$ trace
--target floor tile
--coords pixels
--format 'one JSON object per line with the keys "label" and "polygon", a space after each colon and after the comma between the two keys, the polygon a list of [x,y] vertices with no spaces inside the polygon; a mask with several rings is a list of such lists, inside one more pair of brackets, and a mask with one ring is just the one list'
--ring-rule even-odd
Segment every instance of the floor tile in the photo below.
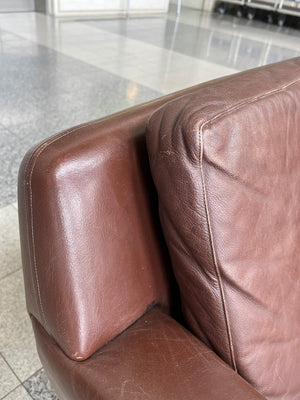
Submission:
{"label": "floor tile", "polygon": [[[0,124],[0,185],[1,189],[0,194],[0,208],[11,203],[16,200],[17,190],[16,186],[17,176],[18,167],[14,165],[14,161],[17,156],[17,152],[16,148],[9,143],[7,139],[11,140],[11,132],[10,132],[2,126]],[[2,269],[0,266],[0,270]]]}
{"label": "floor tile", "polygon": [[[32,40],[57,51],[98,68],[106,68],[108,72],[112,72],[126,79],[132,80],[132,70],[134,66],[129,71],[122,55],[129,57],[130,62],[134,61],[136,65],[143,61],[145,57],[150,55],[159,62],[162,53],[167,53],[170,51],[151,43],[143,42],[136,38],[125,37],[120,34],[105,31],[105,30],[85,23],[81,21],[60,21],[59,30],[55,31],[47,31],[48,36],[42,35],[37,35],[30,23],[30,15],[22,16],[22,24],[20,16],[20,25],[16,25],[12,29],[10,19],[3,21],[0,15],[0,24],[10,29],[25,39]],[[106,60],[95,58],[95,49],[90,47],[90,38],[101,43],[103,39],[105,36],[107,42],[115,46],[116,50],[115,54],[119,61],[119,68],[110,68]],[[226,74],[229,69],[233,72],[237,70],[221,65],[215,65],[213,69],[214,74],[210,73],[211,79]],[[38,15],[35,21],[35,26],[47,26],[49,23],[49,17]],[[148,87],[159,92],[163,91],[160,86],[150,86],[147,80],[138,81],[135,79],[138,83]],[[197,69],[197,59],[193,57],[189,57],[191,62]],[[175,52],[177,57],[185,59],[186,55]],[[77,36],[77,41],[74,43],[69,36]],[[53,34],[53,40],[48,39]],[[168,71],[163,71],[166,76]],[[153,84],[153,80],[149,81]],[[80,31],[80,36],[77,35]]]}
{"label": "floor tile", "polygon": [[31,397],[23,386],[19,386],[11,392],[6,396],[2,399],[9,400],[32,400],[32,397]]}
{"label": "floor tile", "polygon": [[0,101],[0,142],[0,185],[2,189],[0,193],[0,208],[17,200],[17,180],[19,165],[27,150],[38,142],[62,130],[81,123],[95,119],[148,100],[158,97],[160,93],[135,83],[135,91],[131,90],[132,82],[98,68],[58,53],[51,49],[33,44],[25,50],[19,49],[19,54],[14,55],[3,53],[1,57],[0,70],[0,90],[2,94]]}
{"label": "floor tile", "polygon": [[18,217],[18,213],[15,207],[11,205],[5,207],[0,209],[0,280],[4,277],[14,271],[21,268],[21,260],[20,251],[19,236]]}
{"label": "floor tile", "polygon": [[26,381],[23,384],[34,400],[58,400],[58,399],[54,391],[51,387],[50,383],[43,369],[41,369],[35,374]]}
{"label": "floor tile", "polygon": [[0,354],[0,398],[4,397],[6,395],[10,392],[17,386],[18,386],[19,382],[18,380]]}
{"label": "floor tile", "polygon": [[[106,112],[113,112],[129,106],[123,93],[128,82],[121,78],[101,69],[101,62],[97,68],[79,60],[60,54],[51,49],[40,46],[32,45],[30,51],[20,51],[23,57],[4,57],[4,61],[0,65],[0,86],[1,92],[6,94],[0,98],[0,123],[6,127],[19,125],[22,130],[22,124],[30,123],[35,126],[38,121],[57,119],[57,115],[70,126],[75,120],[82,122],[91,117],[100,117]],[[140,88],[139,94],[135,102],[144,101],[160,94],[145,88]],[[107,100],[113,98],[114,107],[106,107]]]}
{"label": "floor tile", "polygon": [[12,274],[1,280],[0,291],[0,351],[21,381],[24,381],[42,367],[41,366],[37,353],[30,319],[27,313],[25,303],[25,299],[22,269]]}

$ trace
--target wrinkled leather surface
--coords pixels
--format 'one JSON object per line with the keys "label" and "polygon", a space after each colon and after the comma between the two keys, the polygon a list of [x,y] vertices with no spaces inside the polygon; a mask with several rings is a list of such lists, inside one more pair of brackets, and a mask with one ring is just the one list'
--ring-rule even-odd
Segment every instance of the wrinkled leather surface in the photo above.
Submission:
{"label": "wrinkled leather surface", "polygon": [[169,100],[196,89],[195,87],[159,99],[93,122],[70,129],[48,139],[29,151],[22,162],[19,175],[19,212],[22,258],[28,311],[36,318],[55,339],[69,357],[80,360],[88,357],[141,316],[150,304],[159,303],[167,309],[176,307],[175,283],[168,268],[169,258],[164,246],[157,213],[155,191],[150,174],[144,135],[147,120],[153,111]]}
{"label": "wrinkled leather surface", "polygon": [[33,324],[37,341],[40,357],[47,373],[51,380],[60,399],[69,400],[143,400],[147,399],[164,400],[255,400],[264,399],[258,393],[223,362],[210,350],[180,325],[157,309],[152,309],[133,325],[86,361],[80,362],[74,361],[65,356],[59,348],[37,321],[33,318]]}
{"label": "wrinkled leather surface", "polygon": [[270,400],[295,400],[300,398],[300,215],[300,58],[245,72],[216,81],[202,87],[195,93],[186,95],[169,103],[156,112],[150,120],[147,140],[153,177],[159,194],[161,220],[180,290],[184,313],[192,331],[216,352],[241,375]]}
{"label": "wrinkled leather surface", "polygon": [[[161,237],[155,211],[155,200],[151,193],[151,179],[149,175],[143,138],[122,132],[117,122],[100,128],[93,126],[82,127],[78,138],[75,133],[48,142],[48,147],[42,146],[30,160],[26,175],[25,197],[27,201],[26,211],[20,210],[27,220],[29,231],[27,237],[30,253],[29,260],[24,256],[25,279],[29,303],[29,312],[37,318],[71,358],[80,360],[87,357],[137,319],[153,301],[169,307],[169,287],[164,249],[160,242]],[[23,232],[23,254],[27,252],[25,237]]]}

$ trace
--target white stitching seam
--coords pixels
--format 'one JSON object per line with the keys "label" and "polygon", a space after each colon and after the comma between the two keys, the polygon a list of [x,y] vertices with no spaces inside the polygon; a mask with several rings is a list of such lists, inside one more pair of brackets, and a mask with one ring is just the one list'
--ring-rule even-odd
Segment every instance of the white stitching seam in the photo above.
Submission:
{"label": "white stitching seam", "polygon": [[[26,193],[26,186],[25,181],[26,183],[26,176],[25,178],[24,186],[24,190],[25,212],[26,222],[27,226],[29,226],[28,219],[28,212],[27,214],[28,203]],[[25,174],[26,174],[28,166],[31,160],[31,157],[28,157],[28,159],[24,168]],[[29,237],[28,235],[27,241],[28,251],[29,256],[31,251],[30,248],[30,244]],[[31,276],[32,284],[33,288],[35,288],[34,276],[31,272]]]}
{"label": "white stitching seam", "polygon": [[287,88],[295,84],[300,82],[300,78],[281,87],[264,93],[260,95],[246,100],[220,113],[208,120],[204,122],[198,127],[200,147],[199,148],[199,155],[201,175],[202,184],[205,209],[210,238],[210,242],[214,265],[219,284],[226,326],[229,344],[230,354],[234,370],[237,372],[237,367],[234,352],[232,337],[227,309],[225,300],[225,296],[220,272],[218,266],[214,243],[213,235],[212,231],[208,206],[208,202],[204,177],[203,168],[203,150],[204,146],[203,139],[203,131],[206,126],[211,123],[232,112],[236,111],[243,106],[250,103],[254,103],[255,101],[263,98],[275,93],[282,91]]}

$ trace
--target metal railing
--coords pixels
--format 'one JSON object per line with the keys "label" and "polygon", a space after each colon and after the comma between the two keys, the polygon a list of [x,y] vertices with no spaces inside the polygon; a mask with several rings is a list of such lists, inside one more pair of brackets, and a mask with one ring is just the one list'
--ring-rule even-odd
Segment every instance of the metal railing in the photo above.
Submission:
{"label": "metal railing", "polygon": [[237,15],[242,16],[245,12],[249,20],[251,20],[254,18],[256,10],[264,10],[268,11],[268,22],[273,22],[273,17],[276,16],[277,20],[279,26],[283,26],[287,15],[291,15],[295,16],[300,17],[300,0],[222,0],[219,4],[218,8],[220,13],[223,14],[226,12],[226,3],[234,4],[239,6],[237,11]]}

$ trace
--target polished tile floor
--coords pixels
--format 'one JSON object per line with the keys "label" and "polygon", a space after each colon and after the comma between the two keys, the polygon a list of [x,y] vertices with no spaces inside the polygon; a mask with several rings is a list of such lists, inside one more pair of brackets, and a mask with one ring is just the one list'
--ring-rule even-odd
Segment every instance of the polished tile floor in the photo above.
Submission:
{"label": "polished tile floor", "polygon": [[100,117],[188,86],[234,72],[300,55],[300,31],[286,27],[280,28],[260,22],[206,13],[183,9],[179,19],[172,8],[167,15],[152,17],[82,20],[56,20],[38,13],[0,14],[0,257],[0,399],[14,400],[29,399],[55,399],[37,355],[29,319],[26,315],[19,246],[16,188],[18,166],[27,149],[40,140],[70,126]]}

